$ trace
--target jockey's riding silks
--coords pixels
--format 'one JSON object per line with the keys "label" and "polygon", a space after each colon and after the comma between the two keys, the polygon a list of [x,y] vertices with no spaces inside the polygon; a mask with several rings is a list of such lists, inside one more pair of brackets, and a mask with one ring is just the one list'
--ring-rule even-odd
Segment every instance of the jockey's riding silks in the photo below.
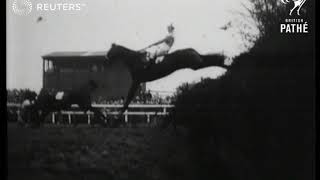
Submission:
{"label": "jockey's riding silks", "polygon": [[170,50],[173,44],[174,40],[174,35],[175,34],[171,33],[165,38],[165,41],[160,44],[152,46],[144,50],[147,52],[147,58],[148,60],[153,59],[157,57],[167,55]]}
{"label": "jockey's riding silks", "polygon": [[64,95],[64,92],[61,91],[57,93],[55,97],[57,101],[58,100],[62,100]]}
{"label": "jockey's riding silks", "polygon": [[[160,61],[162,61],[163,57],[164,56],[169,53],[170,50],[173,45],[175,39],[174,36],[174,28],[172,24],[167,27],[168,29],[168,35],[163,39],[151,45],[144,49],[142,50],[147,53],[147,58],[146,56],[147,61],[153,60],[157,63]],[[156,58],[158,59],[155,59]]]}

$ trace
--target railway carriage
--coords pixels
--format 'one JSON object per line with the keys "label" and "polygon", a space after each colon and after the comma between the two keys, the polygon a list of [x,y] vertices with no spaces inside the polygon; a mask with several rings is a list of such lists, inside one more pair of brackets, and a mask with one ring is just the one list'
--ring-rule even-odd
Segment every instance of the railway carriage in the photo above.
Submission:
{"label": "railway carriage", "polygon": [[[98,84],[98,88],[92,95],[92,100],[95,101],[102,99],[106,100],[126,97],[131,84],[131,77],[127,67],[124,63],[120,61],[116,63],[108,64],[108,59],[106,59],[107,51],[98,51],[94,52],[53,52],[42,56],[43,62],[43,88],[48,90],[52,89],[57,90],[72,90],[80,87],[90,80],[94,80]],[[141,87],[143,92],[145,89],[145,83]]]}

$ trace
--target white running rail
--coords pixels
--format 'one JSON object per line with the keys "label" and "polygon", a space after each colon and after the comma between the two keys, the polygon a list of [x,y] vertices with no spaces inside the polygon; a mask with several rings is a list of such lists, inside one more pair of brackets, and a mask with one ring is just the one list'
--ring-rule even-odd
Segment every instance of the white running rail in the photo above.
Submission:
{"label": "white running rail", "polygon": [[[174,107],[174,105],[165,104],[133,104],[129,105],[129,109],[142,108],[145,110],[143,111],[130,111],[126,110],[123,114],[125,117],[125,121],[127,124],[129,116],[145,116],[147,117],[147,121],[149,124],[150,120],[150,116],[163,116],[168,115],[168,113],[167,109],[175,108]],[[88,124],[92,123],[91,122],[91,117],[93,114],[93,112],[89,112],[85,113],[82,111],[61,111],[61,114],[66,115],[68,115],[68,121],[70,125],[72,121],[72,115],[82,115],[87,114],[88,120]],[[124,105],[114,104],[92,104],[92,107],[96,108],[107,109],[105,110],[112,109],[118,109],[122,108],[123,106]],[[20,108],[22,104],[12,103],[7,103],[7,107],[16,107]],[[118,111],[114,111],[106,112],[105,116],[112,115],[116,115],[120,114],[119,110]],[[55,115],[59,113],[53,111],[52,116],[52,123],[55,123]],[[161,108],[161,111],[157,111],[153,110],[156,108]],[[72,107],[79,107],[76,105],[72,105]],[[145,109],[150,109],[150,111],[146,111]]]}

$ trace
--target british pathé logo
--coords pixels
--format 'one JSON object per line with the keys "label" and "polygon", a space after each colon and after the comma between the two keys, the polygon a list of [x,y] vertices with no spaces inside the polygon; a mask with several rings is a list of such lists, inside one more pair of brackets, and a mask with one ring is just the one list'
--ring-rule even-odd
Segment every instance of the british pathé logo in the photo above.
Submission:
{"label": "british path\u00e9 logo", "polygon": [[15,14],[20,15],[25,15],[29,14],[32,10],[32,3],[28,0],[14,0],[12,4],[12,9]]}
{"label": "british path\u00e9 logo", "polygon": [[290,9],[289,16],[292,16],[293,13],[296,9],[296,13],[299,17],[299,18],[286,18],[283,23],[280,24],[280,32],[283,33],[304,33],[308,33],[309,32],[308,27],[308,23],[302,18],[300,18],[300,9],[301,9],[304,4],[305,4],[306,0],[282,0],[280,1],[284,4],[294,4],[294,6]]}
{"label": "british path\u00e9 logo", "polygon": [[308,33],[308,23],[302,19],[285,19],[285,23],[281,23],[280,26],[280,32],[283,33]]}
{"label": "british path\u00e9 logo", "polygon": [[293,2],[294,4],[293,9],[292,7],[289,13],[290,17],[291,16],[293,11],[295,10],[297,11],[297,15],[301,16],[300,15],[300,10],[302,6],[303,6],[306,1],[307,0],[282,0],[280,1],[284,4],[290,4],[290,2]]}

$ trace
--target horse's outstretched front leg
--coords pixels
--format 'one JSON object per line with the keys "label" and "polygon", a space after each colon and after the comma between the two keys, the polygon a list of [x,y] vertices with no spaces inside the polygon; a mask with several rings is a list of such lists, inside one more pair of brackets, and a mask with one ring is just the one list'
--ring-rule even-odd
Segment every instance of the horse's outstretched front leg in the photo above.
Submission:
{"label": "horse's outstretched front leg", "polygon": [[212,55],[201,55],[196,58],[201,58],[201,65],[196,68],[197,69],[203,68],[211,66],[217,66],[222,67],[227,69],[231,66],[233,59],[220,54],[216,54]]}
{"label": "horse's outstretched front leg", "polygon": [[121,113],[122,115],[125,111],[126,110],[127,110],[130,103],[134,97],[134,96],[136,92],[139,87],[139,85],[140,83],[136,81],[133,81],[133,82],[129,90],[126,100],[122,109],[121,108]]}

